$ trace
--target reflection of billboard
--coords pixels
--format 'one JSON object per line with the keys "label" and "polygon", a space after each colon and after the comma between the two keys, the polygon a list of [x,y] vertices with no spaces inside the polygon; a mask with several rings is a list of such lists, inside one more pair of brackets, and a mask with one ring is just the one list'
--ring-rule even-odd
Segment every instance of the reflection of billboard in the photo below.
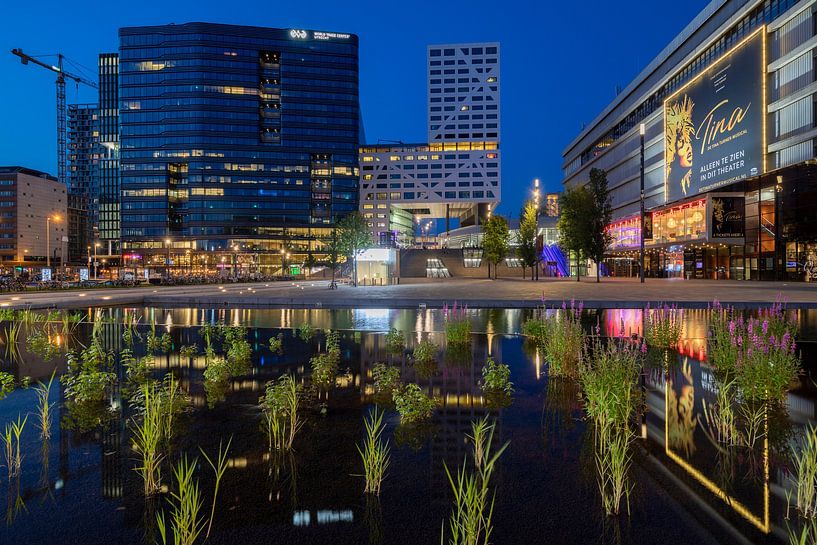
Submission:
{"label": "reflection of billboard", "polygon": [[664,102],[665,162],[665,194],[667,202],[719,188],[763,173],[765,169],[764,151],[765,147],[765,27],[762,27]]}

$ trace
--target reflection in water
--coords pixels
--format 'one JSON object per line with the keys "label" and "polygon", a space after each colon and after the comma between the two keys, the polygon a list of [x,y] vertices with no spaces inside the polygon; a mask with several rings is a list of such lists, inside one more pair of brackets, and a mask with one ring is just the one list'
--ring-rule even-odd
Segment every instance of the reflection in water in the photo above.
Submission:
{"label": "reflection in water", "polygon": [[[233,534],[247,536],[245,545],[268,542],[271,535],[287,543],[429,543],[439,540],[439,524],[449,513],[451,498],[442,463],[457,468],[468,452],[464,438],[472,422],[491,412],[497,418],[498,443],[512,441],[497,470],[496,543],[523,543],[538,535],[570,535],[575,543],[610,542],[635,543],[732,543],[705,523],[701,531],[669,513],[713,510],[750,541],[780,534],[785,526],[785,493],[792,487],[783,470],[788,442],[801,426],[814,422],[814,396],[805,388],[790,394],[786,408],[740,405],[734,410],[742,446],[730,449],[707,436],[702,408],[716,403],[719,384],[705,363],[706,320],[703,311],[683,312],[685,338],[679,353],[669,353],[670,364],[648,369],[645,376],[647,407],[644,448],[656,456],[633,458],[635,487],[632,517],[617,523],[599,515],[591,432],[582,421],[582,407],[576,382],[543,376],[541,354],[516,335],[528,311],[468,311],[475,332],[470,350],[452,352],[445,341],[440,310],[331,311],[322,309],[118,309],[100,311],[97,319],[105,319],[100,334],[106,346],[119,354],[124,346],[121,319],[126,312],[140,319],[139,331],[146,333],[151,318],[173,337],[174,352],[154,358],[149,369],[158,375],[172,370],[194,402],[187,433],[181,434],[177,453],[215,452],[219,441],[235,436],[234,451],[215,525],[213,543],[227,543]],[[60,420],[89,421],[86,432],[55,427],[51,444],[27,438],[24,475],[15,483],[0,482],[11,524],[0,537],[2,543],[45,543],[50,528],[62,527],[66,542],[139,542],[156,513],[142,500],[125,424],[133,411],[119,390],[101,404],[102,416],[59,404]],[[404,381],[416,382],[443,402],[427,428],[399,428],[392,412],[387,431],[394,436],[394,465],[379,503],[366,502],[361,494],[359,458],[354,445],[362,437],[361,416],[373,399],[371,368],[381,361],[400,369]],[[308,382],[310,358],[323,347],[322,332],[309,344],[293,332],[303,323],[341,330],[341,374],[321,413],[318,407],[308,409],[308,423],[291,456],[271,455],[260,427],[257,402],[267,382],[288,372]],[[217,320],[251,326],[248,339],[253,348],[252,365],[241,375],[229,379],[210,410],[207,405],[203,343],[197,324]],[[510,407],[494,409],[479,387],[480,372],[488,356],[510,366],[516,390]],[[601,323],[608,334],[641,334],[641,311],[588,312],[585,324]],[[16,375],[47,379],[55,363],[64,366],[62,356],[47,364],[21,344],[21,360],[2,364]],[[33,392],[17,391],[0,404],[0,424],[35,408]],[[432,367],[417,366],[408,353],[425,338],[439,345]],[[388,354],[383,335],[391,326],[405,332],[407,354]],[[179,346],[199,345],[199,356],[180,358]],[[87,345],[89,325],[79,326],[74,340]],[[269,351],[269,338],[282,334],[282,352]],[[813,314],[801,313],[801,323],[815,331]],[[659,464],[672,478],[656,478],[651,463]],[[29,499],[54,491],[45,505]],[[64,395],[63,386],[55,384],[54,398]],[[125,371],[115,369],[121,382]],[[202,488],[213,486],[205,477]]]}

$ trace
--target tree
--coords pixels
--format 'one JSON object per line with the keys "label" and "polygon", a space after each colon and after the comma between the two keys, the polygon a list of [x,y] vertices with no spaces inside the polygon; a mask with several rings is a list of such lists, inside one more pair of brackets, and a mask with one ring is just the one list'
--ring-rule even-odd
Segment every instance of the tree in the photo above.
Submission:
{"label": "tree", "polygon": [[335,284],[336,271],[341,259],[342,251],[340,240],[338,234],[337,229],[333,227],[330,239],[327,243],[325,248],[327,256],[326,264],[331,268],[332,274],[332,279],[329,288],[334,290]]}
{"label": "tree", "polygon": [[317,264],[317,260],[314,254],[310,249],[304,261],[304,266],[307,272],[305,275],[305,277],[311,276],[313,270]]}
{"label": "tree", "polygon": [[590,172],[590,181],[587,187],[592,199],[592,212],[589,217],[587,257],[593,260],[596,265],[596,281],[600,282],[600,265],[612,240],[612,236],[605,230],[612,220],[612,209],[605,170],[593,168]]}
{"label": "tree", "polygon": [[536,240],[538,228],[538,212],[536,203],[532,200],[528,200],[524,205],[520,215],[520,221],[518,234],[519,248],[519,256],[521,260],[523,268],[523,279],[525,274],[525,267],[531,267],[531,280],[535,279],[533,272],[538,260],[536,249]]}
{"label": "tree", "polygon": [[494,278],[497,278],[496,267],[505,257],[508,250],[510,234],[507,220],[503,217],[499,215],[493,215],[483,224],[483,250],[484,258],[489,262],[489,279],[490,277],[490,264],[494,263]]}
{"label": "tree", "polygon": [[342,253],[353,260],[353,286],[357,286],[357,256],[364,250],[372,246],[372,238],[368,223],[361,213],[357,212],[352,212],[338,222],[338,236]]}
{"label": "tree", "polygon": [[583,256],[587,256],[590,245],[589,239],[591,216],[594,208],[592,195],[585,186],[581,186],[569,189],[562,194],[559,205],[560,209],[560,216],[558,221],[559,241],[560,247],[564,250],[574,252],[576,256],[577,270],[577,281],[580,281],[579,266]]}

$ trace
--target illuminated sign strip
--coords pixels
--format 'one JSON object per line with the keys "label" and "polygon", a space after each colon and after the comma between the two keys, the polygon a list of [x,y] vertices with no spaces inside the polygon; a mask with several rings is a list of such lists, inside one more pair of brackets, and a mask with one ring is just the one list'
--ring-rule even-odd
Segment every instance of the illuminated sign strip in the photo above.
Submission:
{"label": "illuminated sign strip", "polygon": [[763,495],[764,505],[764,511],[762,519],[757,516],[747,507],[737,499],[730,495],[677,454],[671,451],[669,444],[669,419],[668,414],[669,406],[668,392],[673,383],[668,377],[664,384],[665,396],[665,414],[664,418],[665,426],[665,454],[698,482],[723,501],[737,513],[765,534],[769,534],[771,530],[770,515],[770,477],[768,431],[768,413],[765,418],[765,431],[763,451],[764,481]]}

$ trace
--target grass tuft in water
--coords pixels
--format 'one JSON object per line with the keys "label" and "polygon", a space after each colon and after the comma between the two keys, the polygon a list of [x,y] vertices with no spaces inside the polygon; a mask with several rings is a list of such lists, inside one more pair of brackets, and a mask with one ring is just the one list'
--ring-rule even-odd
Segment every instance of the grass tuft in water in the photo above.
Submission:
{"label": "grass tuft in water", "polygon": [[28,419],[28,415],[21,419],[21,415],[18,415],[17,420],[6,424],[2,438],[4,449],[5,461],[8,473],[9,480],[20,475],[22,464],[22,458],[20,442],[20,438],[25,428]]}
{"label": "grass tuft in water", "polygon": [[43,441],[47,441],[51,436],[52,409],[54,404],[50,402],[50,392],[55,376],[56,370],[52,372],[48,383],[39,383],[35,390],[38,400],[38,420],[37,424],[40,431],[40,436]]}
{"label": "grass tuft in water", "polygon": [[197,465],[196,459],[191,462],[184,455],[173,470],[176,486],[176,490],[171,494],[170,503],[170,520],[168,521],[163,511],[157,514],[157,524],[160,536],[163,544],[173,543],[173,545],[194,545],[205,528],[205,519],[200,515],[203,504],[203,499],[198,482],[194,477]]}
{"label": "grass tuft in water", "polygon": [[585,360],[582,365],[580,381],[584,391],[585,409],[594,424],[595,462],[599,489],[605,513],[610,516],[620,514],[622,500],[626,500],[627,511],[629,512],[629,497],[631,486],[628,477],[631,461],[630,444],[634,435],[630,429],[631,419],[638,401],[635,388],[641,362],[641,353],[636,345],[621,341],[610,341],[605,344],[598,340],[585,346]]}
{"label": "grass tuft in water", "polygon": [[375,407],[364,420],[366,435],[362,449],[358,444],[357,448],[362,460],[364,470],[365,486],[364,493],[379,496],[382,482],[386,476],[390,461],[390,452],[389,441],[383,437],[385,426],[383,419],[384,414]]}
{"label": "grass tuft in water", "polygon": [[299,407],[302,388],[291,375],[284,375],[277,380],[267,383],[265,394],[260,401],[270,451],[291,451],[296,435],[304,424],[299,411]]}
{"label": "grass tuft in water", "polygon": [[548,364],[548,372],[549,376],[572,377],[577,376],[581,359],[584,340],[584,333],[581,323],[581,316],[584,304],[571,301],[570,305],[563,303],[561,309],[551,312],[543,308],[538,311],[538,317],[526,321],[523,325],[523,334],[533,339],[537,346],[543,350],[545,358]]}
{"label": "grass tuft in water", "polygon": [[468,306],[458,306],[456,301],[451,308],[446,304],[443,309],[446,337],[447,342],[449,346],[460,347],[471,344],[471,323],[468,317]]}
{"label": "grass tuft in water", "polygon": [[[490,489],[490,480],[499,458],[508,446],[507,442],[495,452],[491,452],[495,427],[486,416],[482,421],[472,422],[472,434],[467,436],[473,447],[474,471],[468,471],[467,462],[453,475],[445,463],[445,470],[454,495],[454,507],[448,522],[448,545],[489,545],[492,531],[492,516],[495,498]],[[440,541],[441,545],[446,543],[446,526],[444,522]]]}
{"label": "grass tuft in water", "polygon": [[644,337],[648,346],[661,349],[668,349],[676,346],[680,339],[682,331],[681,312],[677,307],[664,304],[654,309],[647,308],[645,311],[644,324]]}
{"label": "grass tuft in water", "polygon": [[141,386],[142,402],[142,416],[133,418],[131,425],[133,432],[132,444],[135,451],[140,455],[141,463],[136,469],[143,480],[143,489],[146,497],[151,496],[159,491],[161,486],[161,461],[163,457],[160,451],[164,426],[162,421],[161,398],[154,383],[146,383]]}
{"label": "grass tuft in water", "polygon": [[229,460],[228,456],[232,440],[232,436],[224,449],[220,440],[218,454],[215,462],[208,456],[204,450],[200,448],[202,454],[214,473],[215,478],[215,482],[210,515],[207,526],[207,531],[205,537],[205,541],[210,535],[215,514],[216,504],[222,478],[227,469]]}

